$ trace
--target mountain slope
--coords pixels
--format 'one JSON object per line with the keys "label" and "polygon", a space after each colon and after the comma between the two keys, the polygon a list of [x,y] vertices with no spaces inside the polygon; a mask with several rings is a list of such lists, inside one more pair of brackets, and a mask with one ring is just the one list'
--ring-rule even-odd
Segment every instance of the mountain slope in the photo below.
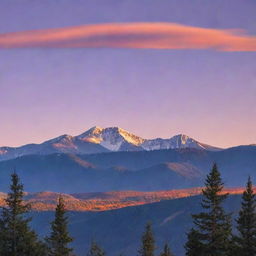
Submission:
{"label": "mountain slope", "polygon": [[[40,191],[52,191],[68,193],[79,192],[91,192],[121,190],[137,190],[148,191],[177,188],[196,186],[199,185],[201,176],[197,175],[191,176],[189,172],[192,170],[195,174],[200,173],[195,166],[188,168],[187,164],[180,163],[173,168],[171,167],[171,163],[167,164],[160,164],[147,168],[143,168],[135,171],[130,169],[124,169],[116,167],[107,168],[103,168],[92,162],[80,156],[64,154],[55,154],[51,155],[35,155],[25,156],[11,160],[0,162],[0,186],[3,191],[8,191],[9,175],[13,170],[13,166],[17,166],[16,171],[26,185],[27,191],[31,192]],[[188,170],[188,174],[186,177],[186,170]]]}
{"label": "mountain slope", "polygon": [[153,150],[170,149],[193,148],[197,149],[215,151],[220,149],[199,142],[185,135],[180,134],[168,139],[163,139],[159,138],[155,139],[144,139],[129,132],[123,129],[116,127],[102,128],[96,126],[77,136],[64,135],[51,139],[40,144],[29,144],[19,147],[0,147],[0,161],[14,158],[25,155],[35,154],[48,155],[46,154],[59,153],[86,154],[99,153],[114,151],[134,151]]}
{"label": "mountain slope", "polygon": [[[135,191],[117,191],[103,192],[85,193],[61,194],[65,201],[65,208],[70,211],[103,211],[116,209],[123,208],[129,206],[133,206],[163,201],[172,199],[188,197],[197,195],[201,195],[202,188],[196,187],[197,188],[185,189],[172,190],[158,191],[147,192]],[[37,211],[44,211],[55,210],[58,200],[60,193],[54,192],[44,191],[42,192],[29,193],[25,192],[24,195],[24,200],[31,205],[31,209]],[[245,188],[234,188],[224,189],[223,193],[236,194],[242,194]],[[7,205],[4,200],[7,196],[7,193],[0,192],[0,207]],[[256,187],[255,190],[256,193]]]}
{"label": "mountain slope", "polygon": [[85,192],[90,192],[122,190],[133,190],[146,191],[165,190],[187,188],[203,186],[203,180],[214,162],[218,164],[224,180],[227,186],[238,187],[243,186],[250,174],[252,178],[256,178],[256,146],[249,146],[245,147],[238,147],[216,152],[193,149],[176,149],[149,151],[116,152],[88,155],[56,154],[48,155],[33,155],[23,156],[18,158],[0,162],[0,186],[2,191],[8,191],[9,175],[16,166],[16,171],[21,177],[26,186],[27,191],[31,192],[42,191],[53,191],[66,193]]}
{"label": "mountain slope", "polygon": [[42,155],[46,155],[56,153],[64,153],[83,154],[100,153],[104,152],[108,152],[109,150],[102,146],[98,144],[93,143],[79,140],[77,137],[73,137],[68,135],[63,135],[56,138],[47,141],[40,144],[29,144],[19,147],[14,148],[8,147],[0,147],[0,160],[7,160],[26,155],[36,155],[34,154]]}
{"label": "mountain slope", "polygon": [[[85,255],[89,247],[91,240],[94,239],[107,251],[107,255],[120,255],[121,253],[128,256],[136,255],[140,244],[140,240],[145,224],[150,220],[153,224],[153,228],[157,244],[157,256],[165,243],[169,242],[175,255],[180,256],[184,256],[184,244],[186,240],[186,233],[190,228],[192,224],[191,214],[199,212],[201,210],[200,206],[201,196],[194,196],[192,197],[169,200],[156,203],[130,207],[115,210],[100,212],[70,212],[70,231],[75,240],[73,245],[76,249],[76,253],[80,256]],[[53,217],[53,212],[33,212],[33,226],[41,235],[45,236],[49,229],[49,224]],[[239,209],[241,199],[240,195],[231,195],[225,203],[225,206],[228,212],[232,212],[236,215]]]}

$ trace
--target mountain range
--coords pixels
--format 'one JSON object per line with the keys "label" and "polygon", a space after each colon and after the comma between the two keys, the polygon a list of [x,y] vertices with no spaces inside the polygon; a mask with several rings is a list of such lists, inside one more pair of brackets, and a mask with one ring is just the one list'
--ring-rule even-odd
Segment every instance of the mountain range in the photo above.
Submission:
{"label": "mountain range", "polygon": [[211,151],[191,148],[143,151],[112,152],[97,154],[85,154],[81,155],[62,153],[58,153],[47,155],[27,155],[4,161],[0,161],[0,191],[5,192],[9,190],[9,175],[15,168],[25,186],[26,191],[30,192],[45,191],[51,191],[65,193],[102,192],[111,191],[123,191],[127,190],[148,191],[167,190],[199,187],[203,186],[203,182],[213,163],[217,163],[222,174],[226,186],[239,187],[244,185],[249,175],[253,178],[256,178],[256,146],[241,146],[218,151]]}
{"label": "mountain range", "polygon": [[77,136],[66,135],[62,135],[53,139],[48,140],[40,144],[29,144],[18,147],[0,147],[0,161],[14,158],[26,155],[36,154],[45,155],[55,153],[89,154],[98,153],[124,151],[143,151],[167,149],[172,149],[191,148],[214,151],[221,150],[219,148],[199,142],[183,134],[176,135],[168,139],[157,138],[155,139],[144,139],[129,132],[121,128],[115,127],[103,128],[96,126]]}
{"label": "mountain range", "polygon": [[[39,144],[29,144],[19,147],[0,147],[0,206],[4,205],[4,199],[9,188],[10,175],[15,169],[25,186],[25,200],[32,203],[33,226],[42,237],[49,232],[49,223],[53,220],[54,209],[59,193],[63,194],[69,211],[70,225],[70,231],[73,237],[77,255],[85,255],[90,243],[93,238],[104,247],[108,255],[135,255],[139,246],[140,238],[146,222],[152,221],[159,252],[165,242],[170,242],[175,255],[180,256],[184,255],[184,244],[187,232],[191,226],[191,214],[200,211],[200,187],[204,186],[204,181],[213,163],[217,163],[227,190],[233,194],[241,193],[242,188],[233,190],[227,187],[244,187],[249,174],[254,181],[256,177],[256,145],[240,146],[224,149],[217,148],[197,141],[185,135],[177,135],[167,139],[144,139],[117,127],[104,128],[94,127],[77,136],[63,135]],[[228,211],[238,212],[240,205],[240,195],[231,195],[225,205]]]}

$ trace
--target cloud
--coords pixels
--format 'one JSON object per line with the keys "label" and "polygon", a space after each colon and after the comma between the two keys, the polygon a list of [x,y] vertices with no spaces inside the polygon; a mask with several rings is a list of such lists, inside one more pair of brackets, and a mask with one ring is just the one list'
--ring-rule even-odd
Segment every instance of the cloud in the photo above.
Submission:
{"label": "cloud", "polygon": [[99,24],[78,26],[53,29],[47,29],[0,34],[0,48],[4,49],[19,48],[125,48],[148,49],[212,49],[220,51],[256,51],[256,36],[252,36],[246,35],[242,30],[227,30],[203,28],[188,26],[172,23],[109,23],[105,24]]}

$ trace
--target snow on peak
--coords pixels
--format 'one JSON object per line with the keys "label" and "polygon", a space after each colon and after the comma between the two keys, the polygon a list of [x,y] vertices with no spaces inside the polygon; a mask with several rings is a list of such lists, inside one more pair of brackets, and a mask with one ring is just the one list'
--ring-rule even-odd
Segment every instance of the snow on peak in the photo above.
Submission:
{"label": "snow on peak", "polygon": [[121,128],[117,127],[113,127],[103,128],[96,126],[76,137],[84,141],[99,144],[104,147],[112,151],[129,150],[144,150],[150,150],[171,149],[192,148],[201,149],[218,150],[216,148],[203,144],[184,134],[179,134],[167,139],[158,138],[154,139],[145,139],[135,135]]}
{"label": "snow on peak", "polygon": [[103,128],[95,126],[84,133],[78,136],[79,139],[90,142],[99,144],[108,149],[112,151],[118,151],[125,144],[131,144],[135,146],[137,146],[141,144],[144,140],[136,135],[132,134],[125,130],[121,128],[117,127],[113,127]]}
{"label": "snow on peak", "polygon": [[181,142],[182,145],[183,143],[183,145],[187,143],[187,141],[192,140],[194,139],[192,139],[188,136],[184,134],[180,134],[173,137],[173,138],[177,137]]}
{"label": "snow on peak", "polygon": [[142,144],[142,143],[146,140],[133,134],[121,128],[118,128],[118,131],[121,136],[128,142],[134,145],[138,146]]}
{"label": "snow on peak", "polygon": [[93,135],[100,134],[104,129],[98,126],[95,126],[91,128],[82,134],[78,136],[81,137],[91,135]]}
{"label": "snow on peak", "polygon": [[174,136],[169,139],[164,139],[160,138],[149,140],[145,140],[145,141],[142,145],[142,147],[146,150],[150,150],[169,149],[190,148],[196,148],[200,149],[205,148],[199,142],[195,140],[184,134],[180,134]]}
{"label": "snow on peak", "polygon": [[216,151],[221,149],[214,147],[199,142],[184,134],[180,134],[166,139],[161,138],[151,139],[145,139],[135,135],[119,127],[112,127],[104,128],[97,126],[95,126],[85,132],[77,136],[71,136],[66,134],[52,139],[39,144],[29,144],[19,147],[14,148],[6,147],[0,147],[0,160],[9,159],[24,155],[33,154],[48,154],[58,152],[82,154],[95,153],[111,151],[127,151],[150,150],[175,149],[190,148],[194,148],[198,149]]}
{"label": "snow on peak", "polygon": [[174,145],[175,145],[175,148],[186,148],[190,147],[195,148],[199,148],[201,147],[200,143],[186,135],[182,134],[178,134],[180,135],[172,136],[174,137],[170,138],[170,142]]}

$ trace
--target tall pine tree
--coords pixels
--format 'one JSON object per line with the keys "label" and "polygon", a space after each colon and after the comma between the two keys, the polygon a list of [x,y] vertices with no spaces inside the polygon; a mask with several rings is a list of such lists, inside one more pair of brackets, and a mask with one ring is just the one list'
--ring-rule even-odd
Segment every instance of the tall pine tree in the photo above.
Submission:
{"label": "tall pine tree", "polygon": [[88,256],[105,256],[105,253],[103,249],[94,241],[92,241],[90,249],[87,255]]}
{"label": "tall pine tree", "polygon": [[14,172],[11,176],[11,181],[10,192],[5,200],[7,207],[2,208],[2,215],[0,221],[0,235],[1,239],[0,250],[0,255],[9,256],[42,256],[46,255],[45,246],[38,239],[36,234],[29,226],[31,219],[26,216],[30,209],[30,205],[24,203],[23,198],[24,195],[23,190],[23,186],[20,182],[18,175]]}
{"label": "tall pine tree", "polygon": [[246,187],[246,189],[243,194],[242,199],[241,208],[237,222],[238,236],[236,236],[234,240],[235,240],[236,246],[235,245],[236,251],[236,253],[237,251],[239,256],[256,256],[256,200],[251,179],[249,178]]}
{"label": "tall pine tree", "polygon": [[73,240],[70,236],[69,234],[67,224],[68,226],[68,218],[66,215],[66,213],[64,201],[62,197],[59,197],[58,203],[55,212],[55,218],[53,222],[51,224],[51,232],[50,236],[46,240],[48,244],[49,251],[49,255],[52,256],[69,256],[73,250],[73,249],[68,246]]}
{"label": "tall pine tree", "polygon": [[[216,164],[214,164],[211,171],[207,176],[205,184],[205,189],[202,190],[203,197],[201,205],[204,211],[198,214],[192,215],[196,227],[194,233],[190,234],[190,241],[192,240],[197,241],[197,248],[202,248],[199,255],[210,256],[225,256],[230,253],[231,243],[231,214],[226,214],[222,205],[224,201],[227,197],[227,194],[222,194],[223,186],[221,176],[219,172]],[[187,255],[191,255],[190,252],[191,248],[187,247]],[[191,237],[192,235],[197,237]]]}
{"label": "tall pine tree", "polygon": [[138,252],[139,252],[139,255],[144,256],[154,256],[155,246],[155,241],[154,236],[152,230],[152,226],[150,222],[146,224],[145,232],[143,234],[141,240],[141,247]]}

